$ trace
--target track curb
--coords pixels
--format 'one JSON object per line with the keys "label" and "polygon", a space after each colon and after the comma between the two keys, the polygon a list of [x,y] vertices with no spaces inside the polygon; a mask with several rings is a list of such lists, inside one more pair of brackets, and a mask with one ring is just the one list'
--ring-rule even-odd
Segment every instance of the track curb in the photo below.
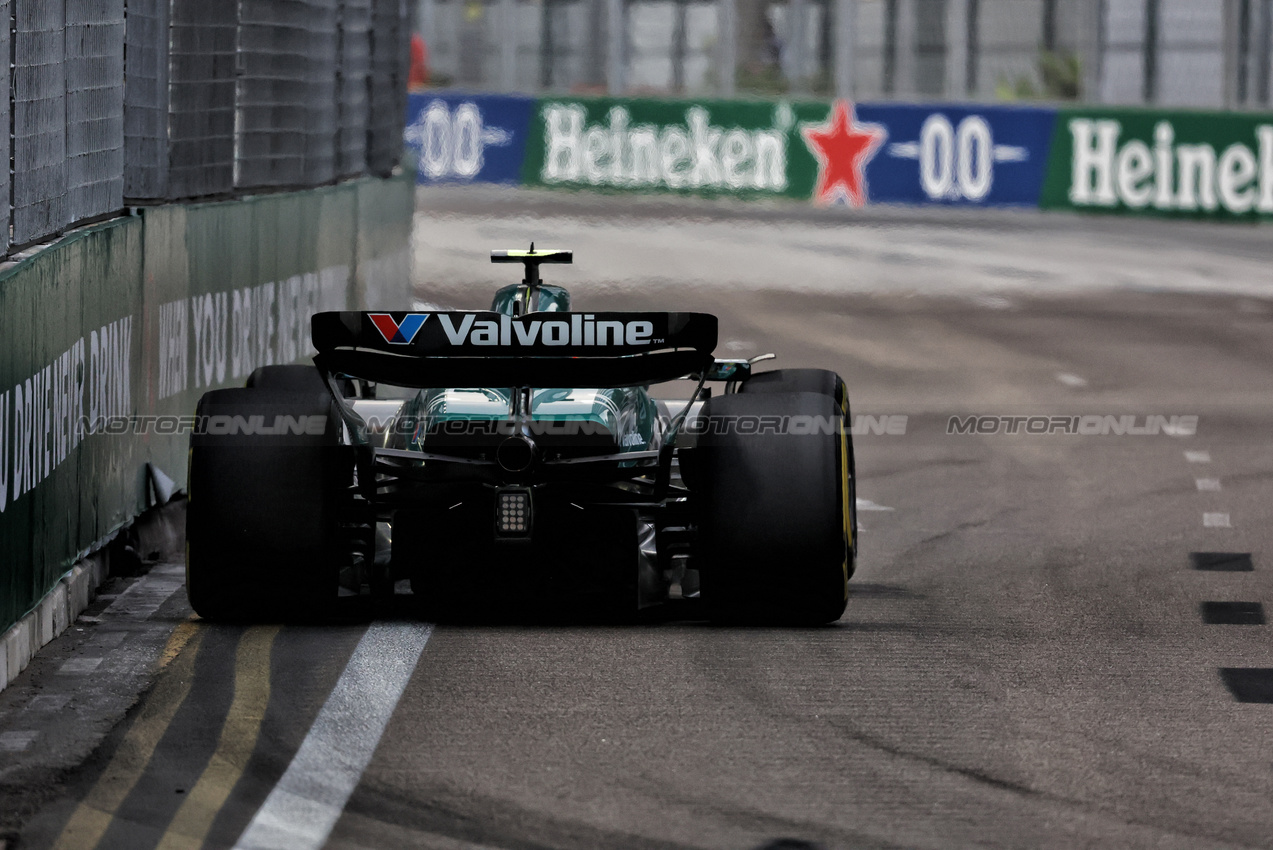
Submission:
{"label": "track curb", "polygon": [[143,574],[153,563],[179,556],[184,541],[186,502],[183,497],[148,510],[106,540],[94,551],[75,563],[49,592],[24,616],[0,637],[0,692],[12,684],[41,649],[68,629],[96,596],[98,588],[111,576]]}

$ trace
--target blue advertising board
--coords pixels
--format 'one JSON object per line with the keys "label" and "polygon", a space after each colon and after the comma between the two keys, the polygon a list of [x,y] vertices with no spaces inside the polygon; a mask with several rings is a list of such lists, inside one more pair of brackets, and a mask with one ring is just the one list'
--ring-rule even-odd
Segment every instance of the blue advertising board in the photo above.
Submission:
{"label": "blue advertising board", "polygon": [[520,182],[529,122],[537,100],[529,97],[502,95],[477,95],[450,93],[413,94],[409,95],[407,120],[404,135],[406,144],[417,160],[418,183],[459,182],[516,183]]}
{"label": "blue advertising board", "polygon": [[1038,205],[1057,110],[1048,108],[975,105],[907,105],[859,103],[856,108],[858,119],[885,128],[888,137],[865,168],[871,202],[923,204],[1000,205]]}
{"label": "blue advertising board", "polygon": [[[768,165],[749,179],[690,182],[704,192],[806,197],[818,204],[846,203],[856,207],[874,203],[1038,206],[1057,114],[1054,108],[1024,106],[892,104],[806,101],[768,105],[749,101],[713,101],[567,97],[544,99],[522,96],[441,92],[411,94],[405,137],[418,162],[418,183],[553,183],[540,173],[549,161],[543,138],[530,139],[531,132],[556,137],[572,127],[571,150],[601,162],[614,155],[622,165],[641,142],[650,149],[642,179],[633,179],[614,164],[593,168],[607,187],[636,191],[667,189],[679,172],[664,176],[655,166],[684,166],[691,178],[718,176],[747,165]],[[578,128],[543,114],[544,110],[578,118]],[[770,145],[757,147],[737,134],[745,130]],[[632,109],[646,117],[629,127]]]}

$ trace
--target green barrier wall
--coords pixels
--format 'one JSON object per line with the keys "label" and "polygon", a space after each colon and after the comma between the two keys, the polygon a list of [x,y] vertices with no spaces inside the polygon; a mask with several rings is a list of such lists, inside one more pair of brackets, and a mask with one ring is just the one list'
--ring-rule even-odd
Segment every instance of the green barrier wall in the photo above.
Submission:
{"label": "green barrier wall", "polygon": [[1040,205],[1044,207],[1190,217],[1266,218],[1273,215],[1273,116],[1263,114],[1111,109],[1065,109],[1058,111]]}
{"label": "green barrier wall", "polygon": [[386,180],[366,179],[314,190],[215,203],[158,207],[81,231],[0,272],[0,632],[29,611],[82,554],[148,507],[147,462],[185,486],[187,434],[173,417],[192,414],[199,396],[209,388],[240,385],[255,366],[306,361],[309,356],[309,315],[321,310],[408,305],[413,175]]}

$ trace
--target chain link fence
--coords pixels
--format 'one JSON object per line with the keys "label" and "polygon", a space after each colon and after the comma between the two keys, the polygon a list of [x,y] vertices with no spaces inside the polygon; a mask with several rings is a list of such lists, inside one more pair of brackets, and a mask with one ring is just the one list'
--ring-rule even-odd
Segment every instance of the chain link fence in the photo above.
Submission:
{"label": "chain link fence", "polygon": [[370,55],[367,158],[369,171],[380,174],[387,173],[398,162],[403,146],[403,126],[406,114],[409,48],[411,33],[407,0],[372,0],[370,26],[371,57]]}
{"label": "chain link fence", "polygon": [[167,143],[169,92],[169,55],[167,35],[170,27],[170,0],[128,0],[125,34],[124,99],[123,124],[125,160],[131,164],[124,172],[123,195],[133,198],[161,198],[167,195],[169,148]]}
{"label": "chain link fence", "polygon": [[369,172],[386,175],[401,157],[412,11],[407,0],[0,0],[0,48],[13,59],[0,70],[9,97],[0,99],[0,126],[12,127],[1,143],[11,166],[1,174],[0,209],[8,226],[0,229],[0,252],[42,241],[75,225],[120,212],[128,204],[231,195],[241,191],[315,186]]}
{"label": "chain link fence", "polygon": [[369,115],[369,92],[366,82],[369,78],[371,67],[371,0],[347,0],[339,5],[338,40],[339,69],[337,76],[337,131],[335,171],[341,177],[363,172],[367,166],[367,131]]}
{"label": "chain link fence", "polygon": [[[11,223],[12,191],[11,168],[2,168],[0,172],[0,210],[5,220]],[[0,98],[0,126],[13,126],[11,120],[13,106],[11,98]],[[12,55],[12,35],[9,28],[0,28],[0,55]],[[0,87],[12,92],[11,63],[0,63]],[[5,160],[12,162],[13,139],[11,134],[0,134],[0,149]],[[11,227],[0,228],[0,255],[7,253],[11,240]],[[6,20],[12,20],[10,0],[0,0],[0,17]]]}
{"label": "chain link fence", "polygon": [[124,58],[117,46],[124,42],[124,0],[67,0],[65,8],[67,215],[69,221],[83,221],[118,211],[123,204],[124,115],[117,105],[124,100]]}
{"label": "chain link fence", "polygon": [[22,244],[61,230],[69,220],[66,202],[66,82],[64,8],[58,3],[15,2],[13,19],[12,144],[12,242]]}
{"label": "chain link fence", "polygon": [[858,99],[1081,102],[1219,108],[1269,108],[1273,66],[1273,0],[803,0],[420,0],[415,24],[428,49],[430,84],[496,91],[708,95],[841,95]]}

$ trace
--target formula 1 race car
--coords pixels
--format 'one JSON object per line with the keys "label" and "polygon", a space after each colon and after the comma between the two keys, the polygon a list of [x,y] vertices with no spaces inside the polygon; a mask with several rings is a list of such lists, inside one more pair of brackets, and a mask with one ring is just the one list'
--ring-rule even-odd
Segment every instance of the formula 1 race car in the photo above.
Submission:
{"label": "formula 1 race car", "polygon": [[[569,251],[529,251],[493,251],[492,261],[524,264],[525,280],[497,291],[490,311],[318,313],[312,318],[314,364],[257,368],[243,389],[218,389],[202,396],[190,445],[186,584],[193,609],[205,618],[243,620],[305,618],[329,610],[342,593],[393,594],[398,580],[409,579],[413,598],[428,618],[503,618],[562,608],[586,616],[623,618],[678,596],[705,617],[732,622],[827,623],[843,615],[858,544],[848,390],[837,373],[812,368],[753,372],[753,361],[716,359],[717,317],[699,313],[576,312],[566,289],[540,281],[540,264],[572,262]],[[687,400],[656,400],[648,386],[678,380],[693,382]]]}

